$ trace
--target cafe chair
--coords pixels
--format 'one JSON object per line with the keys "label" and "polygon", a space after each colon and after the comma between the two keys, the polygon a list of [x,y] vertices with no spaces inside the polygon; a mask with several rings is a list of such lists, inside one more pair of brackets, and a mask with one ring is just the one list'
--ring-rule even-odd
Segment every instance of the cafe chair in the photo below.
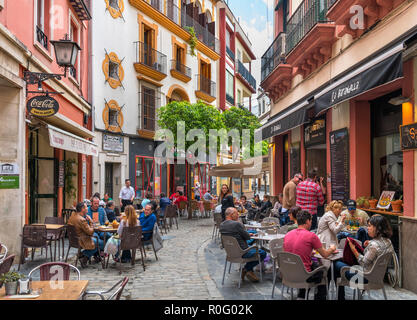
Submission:
{"label": "cafe chair", "polygon": [[187,202],[183,201],[182,201],[178,203],[180,204],[179,205],[178,207],[181,217],[185,214],[185,212],[187,209]]}
{"label": "cafe chair", "polygon": [[[8,256],[0,262],[0,275],[4,273],[5,273],[9,272],[13,264],[14,259],[16,255],[13,254]],[[2,287],[3,283],[4,282],[0,282],[0,288]]]}
{"label": "cafe chair", "polygon": [[51,280],[62,281],[66,281],[70,280],[70,271],[73,270],[77,273],[77,280],[81,280],[81,277],[79,269],[72,265],[64,262],[53,262],[49,263],[45,263],[41,265],[36,267],[29,272],[28,278],[32,278],[34,273],[39,270],[40,281],[47,281]]}
{"label": "cafe chair", "polygon": [[[64,245],[65,245],[64,241],[66,230],[65,232],[65,227],[59,230],[47,230],[47,236],[49,241],[54,242],[54,260],[56,260],[56,246],[58,241],[58,255],[60,258],[61,254],[61,249],[60,243],[62,243],[63,252],[64,254]],[[47,224],[65,225],[64,218],[62,217],[45,217],[44,223]]]}
{"label": "cafe chair", "polygon": [[[284,298],[284,286],[291,288],[291,299],[293,299],[293,289],[305,289],[305,299],[308,300],[308,295],[309,289],[316,288],[321,285],[326,286],[326,296],[327,294],[327,269],[325,266],[321,266],[311,272],[307,272],[302,261],[300,256],[292,253],[286,252],[278,252],[278,264],[280,271],[282,279],[281,295],[282,301]],[[320,283],[307,282],[308,279],[319,272],[323,272],[323,276]]]}
{"label": "cafe chair", "polygon": [[69,219],[72,214],[72,213],[76,211],[75,209],[62,209],[61,214],[61,215],[64,219],[64,223],[62,224],[67,224]]}
{"label": "cafe chair", "polygon": [[213,214],[214,224],[213,228],[212,239],[217,239],[219,235],[219,232],[220,224],[223,222],[221,213],[215,212]]}
{"label": "cafe chair", "polygon": [[291,225],[286,225],[279,227],[278,232],[278,234],[285,234],[287,233],[290,226]]}
{"label": "cafe chair", "polygon": [[[128,276],[123,278],[123,279],[119,281],[109,289],[105,291],[85,291],[83,295],[82,294],[82,299],[85,300],[87,296],[98,295],[103,300],[121,300],[120,299],[123,291],[125,287],[129,280]],[[106,299],[105,295],[109,293],[111,293],[111,295]]]}
{"label": "cafe chair", "polygon": [[336,280],[336,293],[338,293],[338,288],[341,286],[347,286],[354,289],[354,294],[353,298],[355,298],[355,292],[357,292],[358,300],[362,298],[364,292],[367,291],[369,295],[371,290],[382,290],[385,300],[387,300],[387,297],[384,285],[384,278],[389,262],[392,257],[392,253],[385,253],[377,258],[377,259],[371,270],[368,272],[363,273],[359,268],[359,266],[353,266],[359,277],[363,279],[364,278],[368,280],[368,283],[357,283],[351,280],[348,280],[345,275],[346,271],[350,271],[351,267],[347,266],[343,267],[340,271],[341,277]]}
{"label": "cafe chair", "polygon": [[[239,278],[238,289],[241,285],[242,271],[242,264],[253,261],[258,261],[261,265],[261,258],[259,254],[259,250],[256,245],[246,248],[248,249],[243,250],[240,246],[236,238],[231,236],[227,236],[221,235],[221,241],[223,246],[226,252],[225,264],[223,276],[222,285],[224,285],[225,273],[226,275],[227,262],[231,263],[239,263],[240,266],[239,271]],[[255,249],[256,251],[255,255],[249,258],[243,258],[242,256],[246,253],[250,251],[251,249]],[[262,280],[262,269],[260,272]]]}
{"label": "cafe chair", "polygon": [[[135,263],[136,254],[136,250],[139,249],[141,253],[142,263],[143,267],[143,271],[145,271],[145,267],[144,256],[142,241],[142,226],[134,226],[132,227],[124,227],[121,235],[120,236],[120,251],[127,250],[131,250],[131,265],[133,266]],[[122,273],[121,256],[119,259],[119,272]]]}
{"label": "cafe chair", "polygon": [[76,230],[74,226],[72,225],[67,225],[67,233],[69,242],[68,247],[67,253],[66,255],[65,262],[67,262],[69,252],[71,248],[75,248],[78,249],[78,252],[76,256],[75,266],[76,268],[80,255],[81,257],[81,249],[82,249],[79,243],[79,238],[76,232]]}
{"label": "cafe chair", "polygon": [[195,216],[198,218],[196,219],[198,219],[201,213],[200,212],[199,204],[197,200],[191,200],[190,204],[189,215],[189,219],[190,219]]}
{"label": "cafe chair", "polygon": [[177,208],[176,206],[171,204],[172,205],[168,205],[165,209],[165,213],[166,219],[169,219],[169,226],[171,229],[174,220],[178,230],[178,221],[177,216],[178,216],[177,212]]}
{"label": "cafe chair", "polygon": [[207,201],[203,200],[204,216],[206,218],[210,218],[212,210],[212,205],[211,201]]}
{"label": "cafe chair", "polygon": [[20,264],[24,263],[25,257],[24,248],[32,248],[32,260],[33,262],[35,252],[34,248],[41,248],[41,256],[42,254],[42,249],[45,248],[46,250],[46,259],[48,259],[48,247],[50,248],[51,262],[53,258],[52,253],[51,242],[48,240],[46,226],[44,225],[24,225],[23,229],[21,247],[21,255],[18,268],[18,272],[20,269]]}
{"label": "cafe chair", "polygon": [[165,230],[165,234],[168,234],[167,227],[168,229],[166,216],[165,212],[161,217],[161,210],[159,207],[156,212],[157,217],[157,221],[159,228],[160,226],[161,234],[163,233],[162,231],[163,227]]}
{"label": "cafe chair", "polygon": [[263,223],[271,223],[271,222],[276,224],[278,227],[280,222],[278,218],[272,217],[267,217],[263,219],[262,222]]}
{"label": "cafe chair", "polygon": [[146,257],[146,253],[145,246],[148,245],[152,245],[152,246],[156,260],[158,260],[158,259],[155,248],[154,243],[154,235],[156,234],[157,230],[157,224],[155,224],[153,230],[151,231],[142,231],[142,235],[149,234],[151,234],[151,238],[150,239],[145,241],[145,240],[142,239],[142,242],[143,250],[145,254],[145,259]]}
{"label": "cafe chair", "polygon": [[274,293],[276,281],[277,273],[278,269],[279,271],[278,257],[278,253],[284,251],[283,249],[283,245],[284,239],[274,239],[269,242],[269,245],[270,255],[273,262],[273,277],[272,294],[272,298],[274,298]]}

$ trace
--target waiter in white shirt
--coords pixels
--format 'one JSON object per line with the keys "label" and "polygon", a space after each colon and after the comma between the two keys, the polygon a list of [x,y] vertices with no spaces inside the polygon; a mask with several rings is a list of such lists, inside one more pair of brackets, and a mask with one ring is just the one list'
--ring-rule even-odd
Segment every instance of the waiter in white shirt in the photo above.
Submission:
{"label": "waiter in white shirt", "polygon": [[125,181],[125,185],[121,190],[119,195],[121,210],[121,212],[124,212],[125,207],[128,205],[133,205],[133,200],[135,196],[135,192],[133,188],[133,187],[130,186],[130,179],[126,179]]}

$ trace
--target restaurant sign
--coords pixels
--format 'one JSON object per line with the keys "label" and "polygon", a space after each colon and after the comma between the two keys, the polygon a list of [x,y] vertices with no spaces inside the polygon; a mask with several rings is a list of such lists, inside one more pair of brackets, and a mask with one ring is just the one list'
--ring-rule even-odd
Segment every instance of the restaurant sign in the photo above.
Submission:
{"label": "restaurant sign", "polygon": [[401,147],[402,151],[411,150],[416,150],[417,148],[417,123],[412,123],[414,124],[404,125],[400,126]]}
{"label": "restaurant sign", "polygon": [[88,156],[98,156],[98,149],[97,145],[87,140],[83,139],[71,134],[61,130],[57,129],[52,129],[54,128],[48,124],[50,143],[52,147],[61,149],[73,152],[78,153],[84,154]]}
{"label": "restaurant sign", "polygon": [[326,142],[326,133],[325,120],[323,119],[316,119],[312,124],[305,127],[304,138],[305,146],[308,146],[318,144],[325,144]]}
{"label": "restaurant sign", "polygon": [[0,189],[19,189],[19,175],[0,175]]}
{"label": "restaurant sign", "polygon": [[43,117],[47,117],[55,115],[58,112],[59,108],[59,103],[53,98],[49,96],[36,96],[32,98],[27,102],[27,109],[28,113],[34,116]]}

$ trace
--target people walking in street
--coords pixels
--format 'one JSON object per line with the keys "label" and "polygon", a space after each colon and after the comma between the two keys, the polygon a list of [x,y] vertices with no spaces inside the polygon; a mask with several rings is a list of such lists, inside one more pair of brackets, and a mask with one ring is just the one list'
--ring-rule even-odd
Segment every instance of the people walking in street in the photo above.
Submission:
{"label": "people walking in street", "polygon": [[286,183],[283,189],[283,193],[282,206],[280,218],[281,222],[281,225],[286,225],[289,221],[288,211],[293,207],[296,205],[297,184],[298,185],[302,180],[303,182],[303,175],[300,173],[296,173],[292,179]]}
{"label": "people walking in street", "polygon": [[347,231],[341,231],[337,236],[338,240],[340,240],[347,237],[351,237],[361,241],[363,245],[363,243],[368,240],[370,240],[367,230],[367,223],[369,219],[368,214],[364,211],[356,207],[356,201],[351,199],[347,203],[347,209],[340,214],[345,217],[345,223],[350,224],[350,223],[355,224],[359,227],[356,234],[352,234],[351,232]]}
{"label": "people walking in street", "polygon": [[[244,250],[248,248],[248,244],[247,241],[251,241],[250,235],[239,221],[239,214],[236,208],[230,207],[225,210],[225,215],[226,219],[220,225],[219,232],[220,230],[221,235],[227,236],[231,236],[237,239],[240,247]],[[241,274],[242,281],[246,277],[250,280],[258,283],[259,279],[253,271],[254,267],[259,264],[259,261],[250,261],[252,262],[247,262],[242,270],[242,276]],[[250,258],[254,256],[256,252],[255,248],[251,250],[243,255],[242,258]],[[266,252],[262,249],[258,249],[262,264],[266,256]]]}
{"label": "people walking in street", "polygon": [[296,192],[296,205],[309,212],[312,216],[312,224],[311,229],[313,230],[317,229],[317,210],[318,206],[324,204],[324,198],[322,190],[324,188],[323,184],[323,180],[320,180],[321,185],[314,182],[317,176],[317,171],[313,169],[308,172],[308,178],[297,185]]}
{"label": "people walking in street", "polygon": [[223,184],[221,188],[221,190],[219,198],[220,203],[222,206],[222,213],[221,213],[223,222],[225,219],[225,212],[227,208],[232,207],[234,208],[234,200],[229,188],[228,185],[224,184]]}
{"label": "people walking in street", "polygon": [[[80,246],[84,249],[81,253],[81,256],[78,257],[83,268],[87,267],[87,262],[90,258],[94,256],[96,261],[100,261],[100,257],[98,255],[97,242],[97,238],[93,236],[94,232],[93,222],[90,216],[87,215],[88,210],[87,206],[83,201],[77,204],[75,213],[74,211],[68,220],[68,224],[74,226],[79,240]],[[104,248],[104,242],[102,239],[98,239],[98,244],[101,250],[105,249]]]}
{"label": "people walking in street", "polygon": [[131,185],[130,179],[126,179],[125,181],[125,185],[121,190],[119,194],[120,205],[121,207],[121,212],[124,212],[125,207],[128,205],[133,205],[133,200],[135,196],[135,191]]}
{"label": "people walking in street", "polygon": [[326,209],[326,213],[320,219],[318,224],[317,235],[322,243],[326,243],[327,246],[333,244],[337,246],[338,244],[337,234],[344,228],[345,215],[341,216],[343,205],[343,201],[334,200],[329,203]]}

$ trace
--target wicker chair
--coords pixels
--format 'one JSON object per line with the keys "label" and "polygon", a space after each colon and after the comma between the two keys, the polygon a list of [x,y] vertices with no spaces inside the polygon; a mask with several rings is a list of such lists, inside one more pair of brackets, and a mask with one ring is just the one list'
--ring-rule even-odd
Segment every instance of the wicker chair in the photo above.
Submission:
{"label": "wicker chair", "polygon": [[214,238],[216,239],[218,237],[219,233],[220,224],[223,222],[221,213],[215,212],[214,212],[213,216],[214,224],[213,228],[212,239]]}
{"label": "wicker chair", "polygon": [[190,207],[188,215],[188,218],[191,219],[194,215],[195,213],[195,217],[196,215],[198,219],[200,215],[200,210],[198,201],[196,200],[191,200],[190,203]]}
{"label": "wicker chair", "polygon": [[169,225],[171,229],[173,222],[174,219],[178,230],[177,208],[175,205],[168,205],[165,210],[165,215],[166,219],[169,219]]}
{"label": "wicker chair", "polygon": [[210,217],[212,210],[212,205],[211,201],[207,201],[203,200],[204,213],[204,217],[210,218]]}
{"label": "wicker chair", "polygon": [[[142,241],[142,226],[135,226],[133,227],[124,227],[121,235],[120,236],[121,241],[120,242],[120,250],[131,250],[132,254],[131,263],[132,267],[135,264],[136,250],[140,248],[143,268],[145,272],[145,268],[144,255]],[[121,263],[121,259],[119,259],[119,270],[121,274],[122,268]]]}
{"label": "wicker chair", "polygon": [[159,207],[156,212],[157,218],[157,222],[160,228],[162,235],[162,228],[166,229],[165,230],[165,234],[169,233],[167,231],[168,229],[166,215],[164,212],[164,215],[161,216],[161,210]]}
{"label": "wicker chair", "polygon": [[67,224],[69,219],[72,214],[72,213],[76,211],[75,209],[62,209],[62,210],[61,214],[64,219],[64,223],[62,224]]}
{"label": "wicker chair", "polygon": [[[103,300],[120,300],[123,290],[127,283],[128,283],[129,279],[128,277],[124,277],[124,278],[116,283],[113,287],[108,290],[104,291],[87,291],[83,294],[82,298],[84,301],[86,297],[92,295],[98,295]],[[116,287],[117,289],[106,299],[104,295],[109,293],[113,291]]]}
{"label": "wicker chair", "polygon": [[[52,262],[50,263],[46,263],[36,267],[29,272],[28,278],[32,277],[33,273],[39,270],[40,274],[40,281],[48,281],[52,279],[62,281],[68,281],[70,278],[70,272],[72,268],[77,274],[77,280],[80,280],[81,278],[79,269],[72,265],[67,263],[61,262]],[[58,278],[55,277],[58,276]]]}
{"label": "wicker chair", "polygon": [[187,202],[183,201],[179,202],[178,208],[181,216],[183,216],[184,215],[186,210],[187,210]]}
{"label": "wicker chair", "polygon": [[[48,240],[55,243],[54,248],[54,260],[56,260],[56,245],[58,241],[58,255],[61,256],[61,249],[60,243],[62,243],[62,250],[64,254],[64,248],[65,244],[64,241],[66,232],[65,227],[59,230],[47,230],[47,234]],[[44,223],[47,224],[52,224],[63,225],[65,224],[64,219],[64,217],[45,217]]]}
{"label": "wicker chair", "polygon": [[[46,226],[44,225],[24,225],[23,229],[21,247],[21,258],[19,262],[18,270],[20,270],[20,266],[24,261],[25,257],[24,250],[26,248],[32,248],[32,261],[34,258],[35,248],[42,248],[40,249],[46,248],[46,259],[48,259],[48,247],[50,248],[51,262],[53,257],[52,252],[51,242],[48,240]],[[42,249],[41,252],[42,255]]]}
{"label": "wicker chair", "polygon": [[[4,273],[7,273],[10,269],[13,264],[13,263],[15,256],[16,255],[10,255],[8,256],[0,262],[0,275]],[[4,282],[0,282],[0,288],[2,287],[3,283]]]}

